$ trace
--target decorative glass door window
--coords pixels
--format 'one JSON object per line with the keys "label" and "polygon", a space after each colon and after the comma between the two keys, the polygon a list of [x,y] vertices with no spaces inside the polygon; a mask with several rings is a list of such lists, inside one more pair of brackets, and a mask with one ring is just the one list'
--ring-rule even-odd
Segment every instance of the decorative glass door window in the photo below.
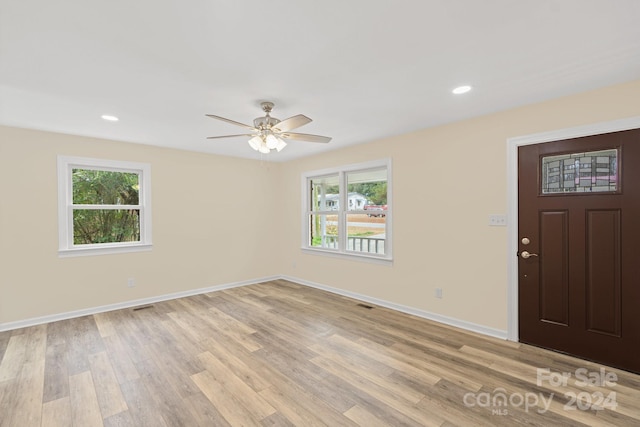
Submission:
{"label": "decorative glass door window", "polygon": [[541,193],[545,195],[563,193],[610,192],[619,192],[618,172],[619,154],[618,149],[610,149],[601,151],[574,153],[542,157],[541,162]]}

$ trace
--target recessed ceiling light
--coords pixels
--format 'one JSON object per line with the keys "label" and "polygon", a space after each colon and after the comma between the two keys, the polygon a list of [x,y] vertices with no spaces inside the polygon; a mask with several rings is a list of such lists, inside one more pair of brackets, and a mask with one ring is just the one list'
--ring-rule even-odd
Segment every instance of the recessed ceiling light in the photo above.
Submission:
{"label": "recessed ceiling light", "polygon": [[114,122],[119,120],[118,117],[110,115],[102,115],[101,118],[108,121],[112,121]]}
{"label": "recessed ceiling light", "polygon": [[463,85],[463,86],[456,87],[456,88],[452,90],[452,93],[457,94],[462,94],[470,91],[471,90],[471,86],[467,85]]}

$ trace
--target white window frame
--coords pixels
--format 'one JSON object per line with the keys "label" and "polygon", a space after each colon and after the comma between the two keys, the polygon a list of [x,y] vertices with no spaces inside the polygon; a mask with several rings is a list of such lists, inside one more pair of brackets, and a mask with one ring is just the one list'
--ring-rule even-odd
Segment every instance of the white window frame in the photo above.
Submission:
{"label": "white window frame", "polygon": [[[91,158],[65,156],[59,155],[57,161],[58,187],[58,219],[59,241],[58,256],[65,257],[109,254],[116,253],[147,251],[152,249],[151,207],[151,164]],[[87,169],[129,173],[136,173],[139,178],[139,205],[125,205],[129,208],[140,209],[140,242],[121,242],[75,245],[73,237],[73,210],[78,207],[96,209],[102,208],[121,209],[123,205],[73,205],[72,174],[72,169]]]}
{"label": "white window frame", "polygon": [[[384,264],[389,264],[393,263],[392,238],[393,209],[392,192],[392,163],[390,158],[306,172],[302,173],[302,251],[306,253]],[[348,210],[347,173],[386,168],[387,172],[387,205],[385,229],[385,254],[381,255],[347,250],[347,214],[357,212]],[[310,245],[309,238],[311,232],[308,217],[312,214],[335,214],[337,210],[325,211],[311,211],[311,198],[309,180],[315,179],[338,174],[340,193],[340,199],[338,213],[338,249],[314,247]]]}

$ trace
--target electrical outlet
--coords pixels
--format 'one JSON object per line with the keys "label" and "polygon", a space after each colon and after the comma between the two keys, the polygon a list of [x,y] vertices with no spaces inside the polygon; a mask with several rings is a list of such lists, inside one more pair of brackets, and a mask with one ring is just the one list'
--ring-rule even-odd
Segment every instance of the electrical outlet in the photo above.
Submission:
{"label": "electrical outlet", "polygon": [[435,291],[435,297],[439,299],[442,299],[443,297],[443,293],[442,288],[436,288]]}
{"label": "electrical outlet", "polygon": [[134,287],[135,287],[135,278],[128,278],[127,281],[127,285],[129,288]]}
{"label": "electrical outlet", "polygon": [[490,215],[489,216],[489,226],[506,226],[507,222],[506,215],[498,214],[492,214]]}

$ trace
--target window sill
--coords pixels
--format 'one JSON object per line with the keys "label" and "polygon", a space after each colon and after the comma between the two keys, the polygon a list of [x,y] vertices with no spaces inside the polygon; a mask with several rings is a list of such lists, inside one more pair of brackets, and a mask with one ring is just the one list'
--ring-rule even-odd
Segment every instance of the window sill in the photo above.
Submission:
{"label": "window sill", "polygon": [[303,253],[314,255],[324,256],[349,260],[357,261],[374,264],[393,266],[393,259],[376,256],[361,254],[340,252],[336,251],[313,248],[303,247],[301,249]]}
{"label": "window sill", "polygon": [[152,244],[135,244],[137,245],[115,246],[105,246],[85,248],[59,249],[58,254],[59,258],[86,256],[106,255],[111,254],[126,253],[150,251],[152,250]]}

